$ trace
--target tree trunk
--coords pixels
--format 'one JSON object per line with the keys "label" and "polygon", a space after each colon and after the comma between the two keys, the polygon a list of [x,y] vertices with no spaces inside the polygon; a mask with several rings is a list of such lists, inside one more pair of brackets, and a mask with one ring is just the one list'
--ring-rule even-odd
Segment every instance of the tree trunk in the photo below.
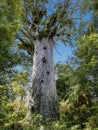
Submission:
{"label": "tree trunk", "polygon": [[32,94],[32,98],[34,102],[34,106],[32,106],[31,110],[32,114],[33,112],[37,114],[41,114],[42,115],[44,119],[49,118],[51,120],[55,120],[59,118],[58,109],[58,105],[57,96],[55,80],[54,66],[53,61],[53,42],[48,40],[49,39],[45,38],[41,41],[36,41],[34,45],[34,49],[33,64],[33,75]]}

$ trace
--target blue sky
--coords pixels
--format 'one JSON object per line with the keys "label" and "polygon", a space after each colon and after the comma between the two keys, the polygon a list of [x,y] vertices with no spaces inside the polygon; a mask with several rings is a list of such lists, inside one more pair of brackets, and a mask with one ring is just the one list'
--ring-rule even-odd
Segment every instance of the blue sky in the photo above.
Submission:
{"label": "blue sky", "polygon": [[59,42],[54,49],[54,62],[55,64],[59,62],[64,63],[68,61],[68,56],[71,56],[72,54],[72,48],[67,45],[66,47],[63,43],[61,43]]}

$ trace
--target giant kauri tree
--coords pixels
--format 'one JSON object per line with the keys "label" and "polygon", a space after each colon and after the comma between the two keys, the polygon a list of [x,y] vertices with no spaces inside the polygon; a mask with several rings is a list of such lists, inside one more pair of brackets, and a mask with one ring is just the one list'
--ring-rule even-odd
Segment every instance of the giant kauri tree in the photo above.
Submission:
{"label": "giant kauri tree", "polygon": [[28,114],[31,113],[37,113],[42,115],[44,119],[48,118],[51,120],[59,119],[58,106],[57,92],[56,91],[55,76],[53,60],[53,48],[57,40],[60,40],[64,42],[62,43],[68,42],[70,36],[69,31],[69,29],[75,16],[75,15],[72,14],[78,9],[78,4],[76,1],[66,0],[53,1],[43,0],[23,0],[23,10],[24,14],[22,22],[22,26],[18,34],[17,33],[17,38],[20,40],[21,44],[19,44],[20,48],[27,50],[27,52],[31,55],[33,64],[33,75],[32,86],[31,97],[29,105]]}

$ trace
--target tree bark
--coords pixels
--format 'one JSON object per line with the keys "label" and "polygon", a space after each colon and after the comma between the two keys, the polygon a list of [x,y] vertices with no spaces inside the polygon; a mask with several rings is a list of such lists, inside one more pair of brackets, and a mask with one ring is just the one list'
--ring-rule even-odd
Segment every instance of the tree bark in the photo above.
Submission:
{"label": "tree bark", "polygon": [[41,41],[36,41],[34,44],[34,48],[33,65],[33,75],[32,92],[32,96],[31,94],[32,99],[34,102],[34,106],[31,107],[31,111],[32,113],[41,114],[45,120],[47,118],[51,120],[55,120],[59,119],[58,108],[58,104],[56,88],[55,75],[54,71],[53,56],[53,42],[48,40],[48,38],[45,38]]}

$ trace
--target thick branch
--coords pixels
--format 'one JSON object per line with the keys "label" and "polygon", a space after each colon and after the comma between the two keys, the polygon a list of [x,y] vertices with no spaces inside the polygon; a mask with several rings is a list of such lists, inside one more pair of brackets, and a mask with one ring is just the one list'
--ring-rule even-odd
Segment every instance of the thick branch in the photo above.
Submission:
{"label": "thick branch", "polygon": [[18,44],[19,48],[22,49],[27,50],[28,53],[32,56],[33,56],[34,50],[34,44],[33,46],[26,41],[22,38],[17,35],[17,40],[18,38],[21,43],[22,44]]}

